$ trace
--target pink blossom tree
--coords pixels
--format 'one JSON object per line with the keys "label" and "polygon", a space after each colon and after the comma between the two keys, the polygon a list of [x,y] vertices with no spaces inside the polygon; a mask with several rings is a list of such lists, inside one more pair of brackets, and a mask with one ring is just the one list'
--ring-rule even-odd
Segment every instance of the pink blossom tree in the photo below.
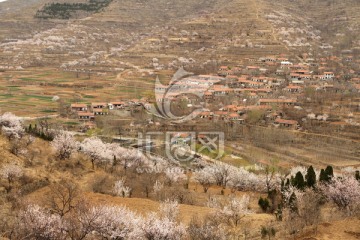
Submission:
{"label": "pink blossom tree", "polygon": [[218,163],[210,166],[210,168],[208,168],[208,170],[212,175],[215,180],[216,184],[225,188],[230,180],[231,180],[232,174],[234,167],[227,164]]}
{"label": "pink blossom tree", "polygon": [[9,140],[14,139],[20,139],[25,133],[25,131],[22,125],[22,121],[21,118],[18,117],[11,113],[7,112],[0,116],[0,125],[2,128],[2,132]]}
{"label": "pink blossom tree", "polygon": [[162,203],[161,203],[159,208],[160,212],[160,218],[166,218],[170,220],[175,222],[178,220],[179,212],[179,205],[177,201],[171,200],[167,200]]}
{"label": "pink blossom tree", "polygon": [[113,157],[114,163],[115,166],[118,163],[122,165],[125,171],[126,172],[128,168],[135,167],[142,167],[148,165],[149,163],[148,159],[139,151],[137,150],[124,148],[115,144],[109,144],[109,149],[111,149],[111,153]]}
{"label": "pink blossom tree", "polygon": [[248,191],[246,190],[255,191],[264,191],[266,188],[266,177],[263,175],[259,175],[252,173],[248,171],[243,168],[236,168],[231,171],[231,176],[228,184],[233,190]]}
{"label": "pink blossom tree", "polygon": [[143,239],[143,233],[140,228],[143,219],[134,213],[130,211],[126,208],[119,206],[98,206],[90,209],[87,215],[82,216],[80,220],[83,224],[84,227],[91,227],[91,235],[94,237],[106,239],[131,239],[138,240]]}
{"label": "pink blossom tree", "polygon": [[92,164],[92,168],[95,169],[95,164],[100,162],[102,160],[110,160],[112,156],[111,151],[105,143],[100,139],[96,137],[92,137],[90,138],[86,138],[80,145],[81,152],[88,156]]}
{"label": "pink blossom tree", "polygon": [[129,187],[125,185],[125,180],[123,179],[116,181],[114,185],[114,194],[118,196],[125,197],[130,197],[132,189]]}
{"label": "pink blossom tree", "polygon": [[326,196],[337,205],[339,209],[346,210],[348,214],[352,214],[354,209],[358,207],[360,203],[360,182],[356,180],[353,176],[345,176],[343,177],[332,178],[334,179],[330,183],[326,185],[322,185],[321,188]]}
{"label": "pink blossom tree", "polygon": [[183,239],[186,234],[186,228],[182,224],[178,224],[178,219],[179,207],[177,202],[170,201],[166,201],[160,205],[159,209],[160,211],[159,216],[153,212],[146,217],[141,225],[141,228],[144,234],[145,239],[151,240],[155,239],[162,240],[179,240]]}
{"label": "pink blossom tree", "polygon": [[242,218],[251,213],[249,209],[250,197],[247,195],[245,195],[241,198],[234,198],[230,200],[228,204],[224,205],[224,207],[218,212],[219,216],[223,219],[230,225],[238,226]]}
{"label": "pink blossom tree", "polygon": [[211,185],[215,184],[215,179],[213,175],[210,170],[213,170],[208,167],[205,167],[205,168],[198,171],[194,173],[194,177],[195,181],[199,183],[203,188],[204,193],[207,193],[208,190]]}
{"label": "pink blossom tree", "polygon": [[75,153],[78,149],[79,143],[74,139],[73,135],[68,132],[64,131],[61,131],[56,135],[54,139],[51,143],[51,146],[54,148],[56,152],[56,156],[61,160],[69,159],[73,153]]}
{"label": "pink blossom tree", "polygon": [[178,183],[182,181],[186,180],[186,174],[184,173],[184,169],[183,169],[179,167],[169,167],[164,171],[167,181],[168,185],[171,186],[172,184],[177,182]]}
{"label": "pink blossom tree", "polygon": [[58,215],[51,214],[43,209],[37,205],[28,205],[25,210],[21,210],[17,218],[17,222],[16,226],[15,233],[17,239],[66,239],[63,230],[63,224],[60,216]]}

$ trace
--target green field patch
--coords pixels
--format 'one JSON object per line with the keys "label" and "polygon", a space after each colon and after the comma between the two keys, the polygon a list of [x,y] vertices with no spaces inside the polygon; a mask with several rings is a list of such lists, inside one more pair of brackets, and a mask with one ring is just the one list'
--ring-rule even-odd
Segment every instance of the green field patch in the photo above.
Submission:
{"label": "green field patch", "polygon": [[33,104],[36,102],[33,102],[29,101],[30,98],[26,96],[19,96],[15,98],[12,103],[15,104]]}
{"label": "green field patch", "polygon": [[32,98],[39,99],[37,100],[51,101],[53,97],[49,96],[34,95],[27,95],[27,97]]}
{"label": "green field patch", "polygon": [[20,78],[20,80],[27,81],[38,81],[38,79],[32,78]]}
{"label": "green field patch", "polygon": [[38,77],[45,77],[51,75],[51,73],[50,72],[46,72],[44,73],[35,75]]}
{"label": "green field patch", "polygon": [[45,109],[40,111],[43,113],[57,113],[57,110],[51,109]]}
{"label": "green field patch", "polygon": [[64,122],[64,124],[69,125],[78,125],[81,123],[77,122]]}
{"label": "green field patch", "polygon": [[0,98],[4,98],[7,99],[12,98],[15,96],[12,94],[0,94]]}
{"label": "green field patch", "polygon": [[123,92],[133,93],[137,91],[135,88],[131,87],[121,86],[123,87],[118,87],[116,90],[116,91],[124,93]]}
{"label": "green field patch", "polygon": [[93,99],[97,97],[90,95],[89,95],[85,95],[82,97],[89,99]]}
{"label": "green field patch", "polygon": [[9,86],[7,87],[9,91],[20,91],[20,89],[21,91],[20,86]]}
{"label": "green field patch", "polygon": [[25,101],[18,101],[11,103],[14,105],[21,106],[36,107],[37,105],[33,103],[27,101],[27,100]]}
{"label": "green field patch", "polygon": [[87,100],[81,99],[70,99],[69,102],[72,103],[90,103],[86,101]]}

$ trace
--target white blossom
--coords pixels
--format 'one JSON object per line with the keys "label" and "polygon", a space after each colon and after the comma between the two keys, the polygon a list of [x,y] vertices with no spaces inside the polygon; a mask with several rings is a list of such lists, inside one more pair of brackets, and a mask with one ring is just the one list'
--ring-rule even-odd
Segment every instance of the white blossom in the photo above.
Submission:
{"label": "white blossom", "polygon": [[111,160],[112,158],[112,153],[106,144],[100,139],[96,137],[92,137],[90,138],[86,138],[80,145],[81,152],[82,152],[87,155],[90,159],[92,163],[93,169],[96,162],[97,163],[102,160]]}
{"label": "white blossom", "polygon": [[171,167],[173,168],[168,168],[165,170],[165,174],[170,184],[181,181],[186,180],[186,174],[185,174],[183,169],[179,167]]}
{"label": "white blossom", "polygon": [[21,118],[18,117],[11,113],[7,112],[0,116],[0,126],[2,126],[2,133],[10,139],[18,139],[22,137],[24,135],[25,131],[22,125],[22,121]]}
{"label": "white blossom", "polygon": [[156,181],[153,188],[154,189],[154,193],[157,194],[163,190],[164,186],[164,184],[157,180]]}
{"label": "white blossom", "polygon": [[38,239],[58,239],[63,235],[62,228],[62,222],[60,216],[51,214],[47,212],[43,209],[37,205],[29,205],[26,209],[20,212],[18,218],[18,232],[22,233],[23,237],[27,238]]}
{"label": "white blossom", "polygon": [[21,167],[14,164],[7,164],[2,167],[0,171],[0,176],[4,179],[6,179],[9,183],[13,181],[15,180],[13,179],[20,178],[23,174],[23,170]]}
{"label": "white blossom", "polygon": [[62,160],[70,158],[72,154],[76,152],[78,148],[78,143],[70,133],[65,131],[62,131],[56,135],[54,139],[51,143],[51,145],[55,150],[58,158]]}
{"label": "white blossom", "polygon": [[321,188],[328,199],[334,202],[339,208],[348,210],[348,214],[352,212],[350,211],[360,203],[360,182],[352,176],[345,176],[341,177],[333,178],[330,183],[326,185],[322,185]]}
{"label": "white blossom", "polygon": [[[92,224],[93,228],[92,235],[106,239],[132,239],[136,240],[139,239],[143,239],[143,234],[139,227],[143,223],[142,219],[134,213],[123,207],[115,206],[101,206],[97,207],[93,207],[90,211],[90,216],[92,220]],[[84,221],[87,219],[81,219]]]}
{"label": "white blossom", "polygon": [[130,197],[131,191],[133,189],[129,188],[131,187],[125,186],[125,180],[123,179],[116,181],[114,185],[114,191],[115,195],[125,197]]}

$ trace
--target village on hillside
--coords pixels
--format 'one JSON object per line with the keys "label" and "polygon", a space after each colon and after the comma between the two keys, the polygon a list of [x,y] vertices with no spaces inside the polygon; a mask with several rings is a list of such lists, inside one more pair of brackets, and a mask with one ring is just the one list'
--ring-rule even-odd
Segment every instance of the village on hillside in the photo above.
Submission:
{"label": "village on hillside", "polygon": [[[234,66],[226,65],[218,67],[218,72],[207,75],[194,75],[186,76],[170,85],[155,86],[153,98],[129,99],[117,99],[112,102],[93,102],[89,105],[82,103],[71,103],[71,111],[76,113],[75,117],[89,128],[95,127],[97,116],[111,115],[113,111],[150,110],[158,104],[168,103],[176,109],[187,109],[191,112],[195,106],[200,106],[204,110],[197,114],[193,120],[200,124],[216,122],[222,122],[234,124],[259,124],[265,126],[277,127],[299,131],[310,130],[314,123],[337,128],[360,126],[360,116],[352,113],[360,110],[360,99],[355,97],[360,91],[360,78],[356,68],[360,60],[345,54],[340,57],[332,56],[315,59],[309,54],[303,54],[295,59],[283,55],[263,57],[257,59],[246,59],[240,64]],[[148,113],[149,124],[160,124],[161,116]],[[350,101],[345,105],[337,105],[335,100],[342,101],[336,97],[340,95],[345,99],[349,95]],[[329,100],[334,100],[330,106]],[[203,93],[200,97],[196,93]],[[134,119],[135,123],[140,119]]]}

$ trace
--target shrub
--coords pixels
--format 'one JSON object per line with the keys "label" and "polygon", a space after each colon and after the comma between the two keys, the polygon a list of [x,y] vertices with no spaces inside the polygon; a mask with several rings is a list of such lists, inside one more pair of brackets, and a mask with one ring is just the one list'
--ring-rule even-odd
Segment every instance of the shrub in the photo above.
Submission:
{"label": "shrub", "polygon": [[266,227],[262,226],[261,228],[261,232],[262,238],[266,238],[267,235],[269,240],[272,238],[270,237],[275,237],[276,234],[276,230],[272,227]]}
{"label": "shrub", "polygon": [[268,208],[269,210],[270,205],[269,200],[267,198],[263,198],[261,196],[258,202],[259,207],[260,206],[263,211],[263,212],[267,212]]}

